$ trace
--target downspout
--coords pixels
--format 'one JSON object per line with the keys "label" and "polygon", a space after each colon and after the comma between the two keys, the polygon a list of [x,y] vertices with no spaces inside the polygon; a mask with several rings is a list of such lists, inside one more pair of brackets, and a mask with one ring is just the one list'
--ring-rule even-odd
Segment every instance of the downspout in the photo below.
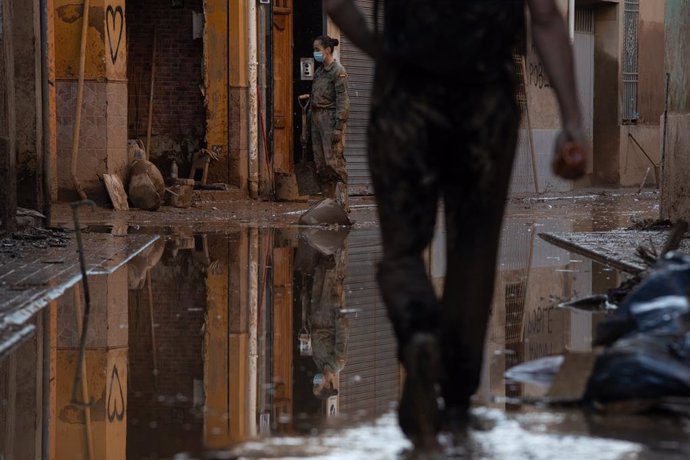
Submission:
{"label": "downspout", "polygon": [[49,0],[40,0],[41,69],[41,95],[42,105],[41,109],[42,139],[42,170],[43,213],[46,217],[46,221],[47,225],[51,225],[52,198],[51,189],[51,183],[54,171],[51,171],[51,144],[52,138],[50,118],[50,65],[49,42],[51,38],[49,35]]}
{"label": "downspout", "polygon": [[569,36],[571,43],[574,43],[575,31],[575,0],[569,0],[568,7],[568,24]]}
{"label": "downspout", "polygon": [[247,411],[248,429],[248,433],[251,438],[257,436],[257,405],[258,401],[257,397],[258,385],[258,317],[259,307],[258,303],[259,291],[259,259],[260,255],[259,246],[259,230],[257,227],[249,228],[249,245],[248,264],[249,268],[248,283],[248,379]]}
{"label": "downspout", "polygon": [[248,72],[248,125],[249,129],[248,148],[249,160],[248,164],[249,170],[249,191],[251,199],[258,199],[259,193],[259,167],[258,144],[258,95],[257,91],[258,77],[258,54],[257,31],[256,0],[249,0],[247,7],[247,31],[248,35],[247,46]]}

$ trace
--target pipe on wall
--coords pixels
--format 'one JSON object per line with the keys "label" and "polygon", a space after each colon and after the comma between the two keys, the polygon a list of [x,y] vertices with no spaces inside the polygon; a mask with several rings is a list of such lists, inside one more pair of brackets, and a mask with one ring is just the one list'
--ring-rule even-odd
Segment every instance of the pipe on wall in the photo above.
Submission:
{"label": "pipe on wall", "polygon": [[259,260],[260,256],[259,245],[259,230],[257,227],[249,228],[249,252],[248,256],[249,264],[248,289],[248,371],[247,418],[248,433],[250,437],[255,437],[257,433],[258,376],[258,345],[259,287]]}
{"label": "pipe on wall", "polygon": [[258,54],[256,0],[248,0],[247,11],[247,36],[248,82],[248,125],[249,131],[248,146],[249,190],[251,199],[257,199],[259,195],[259,190],[258,119]]}
{"label": "pipe on wall", "polygon": [[43,196],[42,201],[43,207],[42,211],[46,218],[46,222],[51,226],[52,198],[52,180],[55,173],[52,169],[51,152],[52,137],[50,120],[51,116],[50,107],[51,103],[50,98],[50,62],[49,43],[51,39],[49,36],[49,0],[40,0],[41,68],[41,107],[42,143],[41,147],[42,151],[42,188]]}

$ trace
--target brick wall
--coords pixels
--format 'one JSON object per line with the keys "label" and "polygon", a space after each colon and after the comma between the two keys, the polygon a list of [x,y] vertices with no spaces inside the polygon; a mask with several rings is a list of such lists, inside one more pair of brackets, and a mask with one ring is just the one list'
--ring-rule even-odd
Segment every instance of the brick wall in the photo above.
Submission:
{"label": "brick wall", "polygon": [[147,289],[129,291],[129,375],[127,458],[152,458],[169,457],[178,452],[193,450],[198,451],[201,447],[203,424],[202,414],[194,408],[194,379],[203,380],[202,330],[206,309],[206,287],[202,271],[194,263],[191,251],[181,251],[174,260],[166,255],[161,263],[151,270],[156,342],[156,355],[158,367],[156,393],[154,385],[151,325]]}
{"label": "brick wall", "polygon": [[154,25],[157,31],[157,47],[151,158],[164,172],[168,171],[170,161],[175,158],[180,166],[180,174],[187,174],[191,155],[204,144],[206,115],[203,96],[200,89],[202,84],[203,39],[193,39],[193,12],[203,12],[203,0],[183,0],[184,7],[177,9],[171,8],[171,0],[126,0],[127,29],[129,34],[128,53],[129,105],[128,137],[133,138],[137,137],[145,141],[148,121],[148,110]]}

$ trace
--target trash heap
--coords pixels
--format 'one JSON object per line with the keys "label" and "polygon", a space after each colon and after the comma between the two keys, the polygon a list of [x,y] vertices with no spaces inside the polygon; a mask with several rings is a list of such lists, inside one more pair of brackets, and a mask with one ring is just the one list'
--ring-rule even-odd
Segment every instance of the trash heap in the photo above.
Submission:
{"label": "trash heap", "polygon": [[552,356],[521,364],[508,370],[505,375],[508,381],[535,384],[548,388],[547,396],[537,402],[565,403],[580,403],[602,410],[644,411],[654,409],[666,409],[690,414],[690,303],[688,299],[690,292],[690,256],[676,252],[666,252],[638,279],[639,283],[616,305],[611,296],[596,296],[560,305],[561,307],[592,311],[590,303],[598,302],[597,310],[609,312],[608,316],[598,327],[593,351],[589,353],[569,353],[563,356]]}
{"label": "trash heap", "polygon": [[585,400],[605,403],[628,400],[656,400],[667,397],[690,397],[690,304],[687,297],[690,286],[690,256],[672,252],[664,257],[642,282],[607,319],[598,328],[595,344],[606,347],[597,359],[584,396]]}

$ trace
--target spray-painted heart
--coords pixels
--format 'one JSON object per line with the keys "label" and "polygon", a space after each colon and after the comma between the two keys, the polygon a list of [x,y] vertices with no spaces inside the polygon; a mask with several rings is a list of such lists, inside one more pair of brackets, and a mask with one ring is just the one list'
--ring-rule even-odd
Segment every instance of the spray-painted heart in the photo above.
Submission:
{"label": "spray-painted heart", "polygon": [[124,14],[123,9],[120,5],[114,8],[109,5],[106,10],[106,29],[110,54],[113,65],[117,61],[119,50],[121,44],[124,26]]}

